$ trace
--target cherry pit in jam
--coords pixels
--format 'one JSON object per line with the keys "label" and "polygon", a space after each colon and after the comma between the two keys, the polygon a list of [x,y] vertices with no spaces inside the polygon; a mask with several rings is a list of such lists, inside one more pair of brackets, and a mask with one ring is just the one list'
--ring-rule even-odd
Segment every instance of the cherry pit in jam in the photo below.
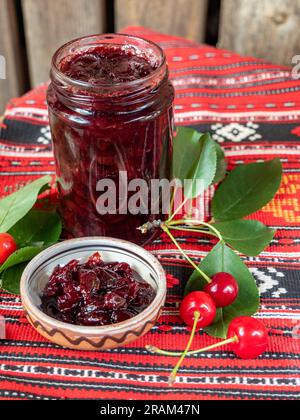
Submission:
{"label": "cherry pit in jam", "polygon": [[[161,48],[152,42],[128,35],[98,35],[84,38],[70,42],[58,50],[53,58],[51,74],[51,84],[48,91],[49,116],[53,142],[60,199],[60,212],[63,217],[66,237],[108,236],[127,240],[140,244],[144,244],[152,239],[153,234],[143,235],[137,228],[150,221],[160,219],[162,214],[131,214],[120,211],[135,193],[128,193],[128,197],[119,197],[119,174],[126,172],[128,180],[143,179],[150,187],[151,179],[169,179],[170,163],[172,149],[174,88],[170,82],[166,58]],[[99,182],[106,179],[114,181],[118,199],[115,214],[100,214],[97,208],[97,201],[99,197],[97,186]]]}

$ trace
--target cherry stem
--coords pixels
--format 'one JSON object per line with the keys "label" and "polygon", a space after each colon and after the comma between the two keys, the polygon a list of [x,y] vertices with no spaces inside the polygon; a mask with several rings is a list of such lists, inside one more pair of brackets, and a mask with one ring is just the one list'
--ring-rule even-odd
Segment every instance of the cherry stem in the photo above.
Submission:
{"label": "cherry stem", "polygon": [[175,201],[175,199],[177,191],[177,187],[175,187],[173,192],[170,204],[169,216],[169,220],[171,219],[174,205]]}
{"label": "cherry stem", "polygon": [[177,374],[180,368],[190,349],[192,345],[195,335],[197,328],[198,323],[201,315],[199,312],[195,312],[194,315],[195,318],[193,327],[189,341],[185,350],[180,356],[181,356],[171,375],[169,379],[169,385],[172,386],[175,384],[176,380]]}
{"label": "cherry stem", "polygon": [[166,223],[167,225],[170,224],[175,217],[186,204],[187,202],[190,198],[188,197],[186,197],[179,207],[175,210],[173,214],[168,220]]}
{"label": "cherry stem", "polygon": [[171,233],[168,227],[164,224],[161,226],[163,230],[170,238],[174,244],[179,250],[185,258],[201,276],[206,280],[208,284],[212,283],[212,280],[198,267],[186,253],[181,247],[175,238]]}
{"label": "cherry stem", "polygon": [[[223,346],[239,342],[239,340],[237,336],[235,336],[229,339],[213,345],[202,349],[189,352],[187,352],[186,356],[191,356],[195,355],[216,349]],[[147,346],[146,349],[151,353],[153,353],[165,356],[175,357],[179,357],[182,353],[165,351],[153,346]]]}
{"label": "cherry stem", "polygon": [[170,230],[180,231],[185,232],[202,233],[202,234],[216,237],[217,236],[213,233],[207,230],[194,228],[182,227],[177,227],[170,225],[168,226]]}
{"label": "cherry stem", "polygon": [[176,221],[168,223],[167,221],[166,225],[169,227],[184,225],[190,225],[195,227],[200,226],[198,227],[203,227],[203,226],[207,228],[211,231],[212,231],[215,236],[221,241],[223,241],[223,238],[221,234],[215,227],[208,223],[202,221],[189,219],[184,219],[182,220]]}

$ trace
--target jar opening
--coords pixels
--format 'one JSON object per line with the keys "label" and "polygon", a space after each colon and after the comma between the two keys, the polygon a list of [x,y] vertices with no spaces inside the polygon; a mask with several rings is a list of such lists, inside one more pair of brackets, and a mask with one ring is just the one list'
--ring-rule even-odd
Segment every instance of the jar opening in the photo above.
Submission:
{"label": "jar opening", "polygon": [[57,82],[62,85],[70,87],[82,92],[83,91],[98,93],[105,91],[120,91],[138,89],[148,83],[160,82],[166,74],[166,58],[162,49],[154,43],[138,37],[120,34],[107,34],[103,35],[96,35],[78,39],[70,42],[61,47],[55,54],[53,58],[51,75],[52,81]]}

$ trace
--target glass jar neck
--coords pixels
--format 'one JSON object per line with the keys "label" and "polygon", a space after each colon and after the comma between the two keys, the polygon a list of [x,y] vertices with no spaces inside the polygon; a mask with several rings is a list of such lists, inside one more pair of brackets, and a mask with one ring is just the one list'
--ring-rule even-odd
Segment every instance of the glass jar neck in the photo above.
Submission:
{"label": "glass jar neck", "polygon": [[[165,54],[160,47],[153,43],[140,38],[126,35],[99,35],[79,39],[66,44],[57,51],[53,58],[51,72],[51,79],[52,85],[61,102],[66,106],[76,110],[83,108],[87,109],[100,110],[104,107],[115,107],[121,110],[125,108],[138,106],[145,107],[158,99],[162,88],[169,83],[168,70]],[[71,60],[73,56],[79,56],[87,53],[93,49],[111,47],[137,57],[142,57],[149,62],[153,66],[153,70],[147,76],[128,81],[115,83],[95,79],[91,81],[76,80],[65,73],[62,67],[62,63],[66,60]]]}

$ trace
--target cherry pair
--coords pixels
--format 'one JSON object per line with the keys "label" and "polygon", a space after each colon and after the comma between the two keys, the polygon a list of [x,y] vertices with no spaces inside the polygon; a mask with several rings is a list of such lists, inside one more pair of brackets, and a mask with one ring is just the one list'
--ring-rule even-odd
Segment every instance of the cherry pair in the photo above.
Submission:
{"label": "cherry pair", "polygon": [[237,298],[239,291],[239,287],[235,278],[230,273],[218,273],[210,279],[207,277],[207,284],[203,292],[199,291],[193,292],[186,296],[183,301],[180,308],[180,315],[182,319],[188,326],[192,327],[192,332],[187,346],[175,368],[170,378],[170,386],[175,382],[177,373],[184,359],[188,353],[192,344],[196,331],[199,329],[207,327],[213,323],[217,314],[217,308],[223,308],[232,304]]}
{"label": "cherry pair", "polygon": [[180,315],[182,319],[188,326],[193,327],[195,320],[195,313],[199,313],[197,325],[197,329],[204,328],[212,324],[216,317],[217,312],[217,308],[222,308],[232,305],[237,298],[239,291],[239,287],[235,278],[230,273],[219,273],[212,277],[211,281],[206,285],[203,292],[195,292],[191,293],[185,297],[181,305],[180,311]]}
{"label": "cherry pair", "polygon": [[214,322],[217,314],[217,308],[224,308],[234,303],[237,298],[239,291],[239,287],[235,278],[231,275],[227,273],[219,273],[214,276],[204,289],[204,291],[199,291],[193,292],[186,296],[183,301],[180,308],[180,315],[182,319],[188,326],[192,327],[192,332],[186,350],[182,353],[173,353],[160,350],[152,347],[148,347],[149,351],[169,356],[181,356],[170,377],[169,382],[171,386],[175,383],[177,374],[186,356],[190,354],[196,354],[226,345],[230,345],[235,354],[241,358],[246,359],[256,358],[266,351],[268,340],[268,333],[264,325],[253,318],[247,317],[240,317],[232,321],[229,327],[228,332],[227,340],[207,348],[189,353],[196,331],[202,328],[206,328]]}
{"label": "cherry pair", "polygon": [[[175,353],[161,350],[157,348],[150,346],[147,347],[148,351],[165,356],[180,357],[180,359],[173,371],[169,379],[170,387],[175,383],[178,371],[185,357],[191,355],[195,355],[216,349],[229,344],[231,350],[239,357],[242,359],[254,359],[262,355],[267,350],[269,334],[263,323],[251,317],[239,317],[232,321],[229,327],[226,340],[213,345],[196,351],[189,351],[193,338],[193,334],[196,332],[194,327],[187,349],[182,353]],[[195,319],[199,316],[195,313]]]}

